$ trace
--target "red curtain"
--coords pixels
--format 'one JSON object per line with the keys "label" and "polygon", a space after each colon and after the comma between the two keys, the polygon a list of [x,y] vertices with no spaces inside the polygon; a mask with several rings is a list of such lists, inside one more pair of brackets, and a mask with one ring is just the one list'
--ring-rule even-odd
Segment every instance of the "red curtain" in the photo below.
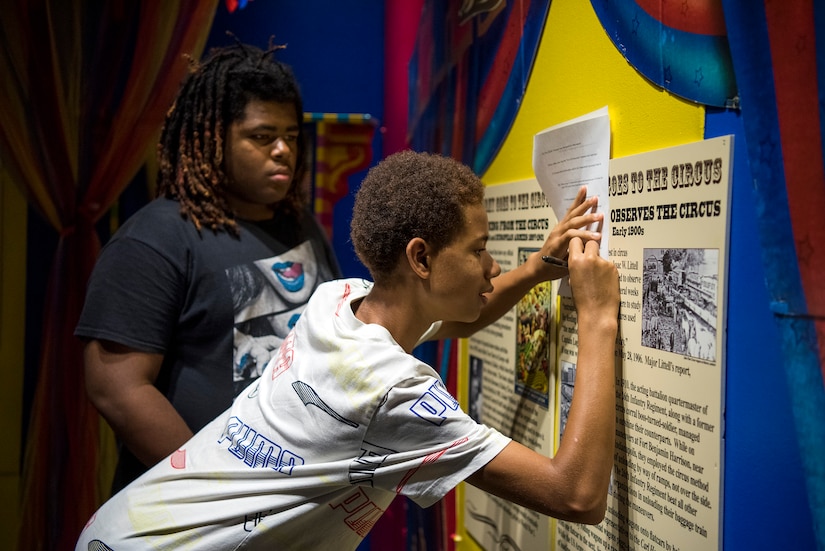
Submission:
{"label": "red curtain", "polygon": [[72,334],[83,302],[86,283],[100,247],[93,225],[102,217],[150,154],[167,109],[171,104],[188,65],[182,54],[200,57],[218,1],[181,0],[177,2],[31,0],[6,4],[0,23],[0,127],[0,160],[32,205],[60,235],[47,287],[39,369],[26,444],[18,549],[72,550],[80,530],[109,490],[97,480],[101,457],[99,417],[85,395],[81,344]]}

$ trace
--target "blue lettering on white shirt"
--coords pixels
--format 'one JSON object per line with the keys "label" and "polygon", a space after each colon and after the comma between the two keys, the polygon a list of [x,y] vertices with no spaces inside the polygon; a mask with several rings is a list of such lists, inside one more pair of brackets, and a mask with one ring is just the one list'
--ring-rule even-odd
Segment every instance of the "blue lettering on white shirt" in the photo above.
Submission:
{"label": "blue lettering on white shirt", "polygon": [[251,468],[266,467],[290,476],[294,466],[304,464],[303,458],[260,435],[251,426],[247,425],[236,416],[231,416],[222,436],[217,443],[222,443],[228,439],[230,444],[227,450]]}
{"label": "blue lettering on white shirt", "polygon": [[445,412],[448,410],[455,411],[459,409],[459,403],[447,390],[441,381],[436,381],[430,387],[409,409],[417,416],[439,427],[446,418]]}

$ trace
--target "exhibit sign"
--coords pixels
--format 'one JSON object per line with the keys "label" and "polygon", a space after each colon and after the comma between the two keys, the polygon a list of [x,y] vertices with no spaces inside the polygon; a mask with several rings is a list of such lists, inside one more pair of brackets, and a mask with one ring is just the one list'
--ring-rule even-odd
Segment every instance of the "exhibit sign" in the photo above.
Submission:
{"label": "exhibit sign", "polygon": [[[719,549],[723,503],[724,347],[733,136],[727,136],[611,160],[609,171],[609,215],[604,229],[609,239],[608,256],[619,269],[621,299],[619,333],[616,345],[616,449],[605,520],[596,526],[557,522],[467,486],[464,508],[466,529],[483,549],[509,548],[527,550]],[[469,339],[470,390],[469,409],[475,417],[540,453],[552,455],[562,438],[575,385],[577,347],[576,314],[572,298],[558,295],[558,283],[540,284],[506,316]],[[486,197],[490,234],[488,248],[506,272],[540,247],[556,220],[535,180],[488,187]]]}
{"label": "exhibit sign", "polygon": [[[616,373],[617,421],[615,461],[605,521],[593,527],[559,521],[555,533],[557,550],[661,549],[668,551],[720,548],[722,539],[725,344],[730,200],[731,195],[733,136],[725,136],[612,160],[610,164],[609,257],[619,268],[621,301]],[[572,395],[575,376],[575,311],[569,298],[561,298],[559,341],[573,343],[559,348],[561,395],[558,411],[563,418],[567,395]]]}

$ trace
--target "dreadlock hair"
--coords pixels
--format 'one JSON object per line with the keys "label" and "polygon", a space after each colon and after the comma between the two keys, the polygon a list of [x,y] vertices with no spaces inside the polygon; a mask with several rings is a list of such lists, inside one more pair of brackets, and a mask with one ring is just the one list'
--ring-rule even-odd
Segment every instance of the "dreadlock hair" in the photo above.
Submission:
{"label": "dreadlock hair", "polygon": [[302,99],[297,82],[289,66],[274,59],[273,52],[285,46],[275,46],[266,51],[239,42],[232,46],[213,49],[201,64],[190,58],[190,70],[183,82],[177,98],[167,114],[158,146],[159,171],[157,195],[179,200],[181,207],[181,215],[191,221],[199,231],[205,226],[214,232],[225,231],[237,236],[238,230],[234,214],[227,201],[225,192],[229,176],[225,173],[224,152],[228,130],[232,123],[243,118],[247,104],[252,100],[294,104],[299,125],[296,166],[293,180],[285,198],[274,206],[277,213],[299,215],[306,203],[300,184],[306,170],[306,139],[301,122],[303,114]]}

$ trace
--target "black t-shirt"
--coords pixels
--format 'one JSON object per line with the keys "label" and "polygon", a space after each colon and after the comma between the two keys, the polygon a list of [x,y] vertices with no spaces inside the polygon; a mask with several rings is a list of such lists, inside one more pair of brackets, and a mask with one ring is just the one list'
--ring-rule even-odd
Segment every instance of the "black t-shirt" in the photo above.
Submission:
{"label": "black t-shirt", "polygon": [[[153,201],[130,218],[103,249],[89,281],[85,304],[75,334],[81,338],[113,341],[140,351],[165,355],[156,384],[195,433],[230,405],[235,395],[257,377],[297,319],[314,289],[321,283],[341,276],[337,263],[324,233],[310,213],[298,220],[282,217],[258,223],[239,221],[240,237],[205,229],[198,232],[194,225],[180,216],[178,201],[161,198]],[[116,490],[146,470],[126,449],[122,449],[114,486]]]}

